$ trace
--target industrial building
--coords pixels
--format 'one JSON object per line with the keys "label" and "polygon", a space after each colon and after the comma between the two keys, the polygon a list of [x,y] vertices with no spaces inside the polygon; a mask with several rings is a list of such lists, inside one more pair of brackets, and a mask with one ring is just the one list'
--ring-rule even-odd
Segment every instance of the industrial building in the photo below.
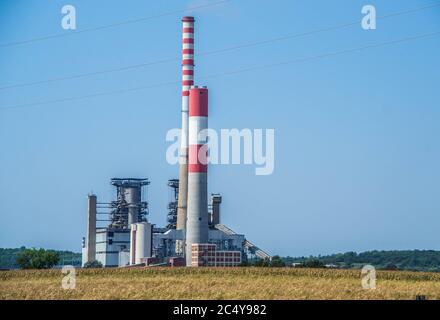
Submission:
{"label": "industrial building", "polygon": [[[157,227],[147,221],[148,203],[145,199],[146,193],[141,189],[149,183],[148,179],[114,178],[110,182],[115,188],[116,199],[108,203],[98,202],[96,194],[88,195],[87,235],[83,241],[82,256],[82,265],[87,262],[98,261],[105,267],[120,267],[145,264],[144,258],[151,258],[148,264],[154,264],[161,265],[174,263],[176,257],[184,257],[183,252],[176,250],[177,244],[185,241],[185,235],[183,231],[172,227],[169,223],[166,227]],[[208,234],[208,239],[206,244],[195,245],[198,258],[193,264],[193,255],[191,251],[191,261],[190,265],[205,266],[236,266],[249,257],[271,258],[270,256],[247,240],[243,234],[237,234],[221,223],[221,205],[222,197],[218,194],[211,194],[207,214],[209,221],[207,230]],[[210,251],[217,260],[203,260],[207,252],[203,253],[202,248],[206,249],[207,243]],[[174,197],[167,207],[173,209],[176,201]],[[174,193],[177,180],[174,179],[173,184],[169,183]],[[229,261],[229,254],[241,260]],[[170,221],[170,212],[164,216],[164,220]],[[134,222],[130,225],[128,221],[130,215]],[[133,198],[132,193],[138,195]]]}
{"label": "industrial building", "polygon": [[88,195],[87,234],[83,240],[82,263],[98,261],[105,267],[120,267],[146,265],[164,265],[179,266],[183,265],[196,267],[207,266],[238,266],[249,257],[270,258],[268,254],[248,241],[243,234],[238,234],[221,223],[220,207],[222,200],[221,194],[212,194],[209,198],[208,191],[207,137],[204,133],[208,127],[208,88],[194,86],[194,25],[195,21],[193,17],[183,17],[182,55],[182,107],[181,142],[179,160],[179,179],[172,179],[167,182],[173,193],[173,197],[168,205],[168,212],[166,216],[166,227],[157,227],[148,222],[148,205],[145,188],[151,183],[147,178],[113,178],[110,183],[116,188],[115,200],[108,203],[98,202],[96,194]]}

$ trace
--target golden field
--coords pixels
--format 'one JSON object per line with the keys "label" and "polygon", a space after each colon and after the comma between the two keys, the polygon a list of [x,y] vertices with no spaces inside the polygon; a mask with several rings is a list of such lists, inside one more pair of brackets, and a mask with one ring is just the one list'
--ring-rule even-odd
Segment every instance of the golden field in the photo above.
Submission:
{"label": "golden field", "polygon": [[362,290],[360,270],[299,269],[289,268],[253,268],[154,268],[120,269],[78,269],[76,273],[76,288],[71,290],[62,290],[61,285],[64,275],[58,270],[0,271],[0,299],[409,299],[414,300],[416,295],[425,295],[427,299],[440,299],[440,274],[432,273],[388,271],[377,271],[376,289]]}

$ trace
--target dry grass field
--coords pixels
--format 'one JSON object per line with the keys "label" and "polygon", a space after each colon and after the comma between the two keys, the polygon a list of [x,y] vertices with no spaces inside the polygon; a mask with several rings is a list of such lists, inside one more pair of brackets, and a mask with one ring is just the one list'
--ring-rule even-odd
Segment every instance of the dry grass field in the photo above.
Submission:
{"label": "dry grass field", "polygon": [[378,271],[376,289],[370,290],[362,290],[360,270],[291,269],[243,268],[201,268],[197,269],[183,268],[142,268],[138,269],[111,269],[77,270],[76,290],[65,290],[61,288],[63,275],[60,270],[0,271],[0,299],[409,299],[413,300],[416,295],[425,295],[427,299],[440,299],[440,274],[385,271]]}

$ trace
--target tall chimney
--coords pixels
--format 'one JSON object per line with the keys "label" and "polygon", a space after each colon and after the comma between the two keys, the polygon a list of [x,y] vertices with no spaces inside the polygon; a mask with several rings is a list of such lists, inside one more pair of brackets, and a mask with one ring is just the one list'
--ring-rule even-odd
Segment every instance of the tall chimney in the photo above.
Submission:
{"label": "tall chimney", "polygon": [[208,90],[206,87],[200,88],[196,87],[192,87],[190,91],[189,100],[189,153],[188,176],[188,202],[187,215],[186,238],[186,265],[191,267],[192,257],[192,244],[204,244],[208,242],[208,216],[207,171],[207,137],[208,115]]}
{"label": "tall chimney", "polygon": [[91,262],[96,260],[96,226],[97,204],[97,197],[93,194],[88,194],[88,212],[87,235],[87,240],[86,244],[87,254],[87,262]]}
{"label": "tall chimney", "polygon": [[182,19],[183,25],[183,32],[182,43],[183,47],[182,54],[182,117],[181,138],[181,142],[179,164],[179,184],[178,205],[178,209],[176,227],[177,230],[182,230],[186,229],[187,211],[188,181],[188,120],[189,98],[189,91],[194,82],[194,17],[185,17]]}

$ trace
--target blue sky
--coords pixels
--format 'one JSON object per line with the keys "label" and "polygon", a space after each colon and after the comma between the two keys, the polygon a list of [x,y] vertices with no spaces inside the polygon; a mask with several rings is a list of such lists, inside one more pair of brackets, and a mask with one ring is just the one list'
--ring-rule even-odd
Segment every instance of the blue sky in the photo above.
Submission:
{"label": "blue sky", "polygon": [[[223,193],[222,221],[271,253],[293,256],[377,249],[440,249],[440,168],[440,93],[438,89],[440,74],[440,44],[438,36],[330,57],[197,81],[198,77],[307,57],[428,33],[440,31],[440,7],[377,21],[377,31],[364,31],[360,25],[218,54],[196,57],[196,82],[210,88],[210,128],[275,128],[275,172],[269,176],[255,176],[253,166],[210,166],[208,191]],[[180,85],[171,84],[150,89],[71,101],[0,110],[0,247],[34,246],[79,251],[86,228],[86,196],[92,190],[100,201],[110,201],[114,195],[108,180],[112,177],[149,177],[150,221],[164,226],[170,192],[166,184],[168,179],[177,177],[177,167],[166,163],[166,131],[180,125]],[[61,7],[68,3],[76,6],[78,30],[190,8],[210,1],[22,0],[4,0],[0,5],[0,87],[108,69],[180,56],[181,12],[128,25],[14,46],[1,45],[48,35],[70,33],[61,28]],[[429,5],[434,1],[352,1],[232,0],[224,4],[192,12],[196,19],[196,51],[205,52],[286,35],[300,33],[361,20],[361,7],[366,4],[375,4],[378,16]],[[0,108],[181,80],[180,65],[175,61],[132,70],[0,91]]]}

